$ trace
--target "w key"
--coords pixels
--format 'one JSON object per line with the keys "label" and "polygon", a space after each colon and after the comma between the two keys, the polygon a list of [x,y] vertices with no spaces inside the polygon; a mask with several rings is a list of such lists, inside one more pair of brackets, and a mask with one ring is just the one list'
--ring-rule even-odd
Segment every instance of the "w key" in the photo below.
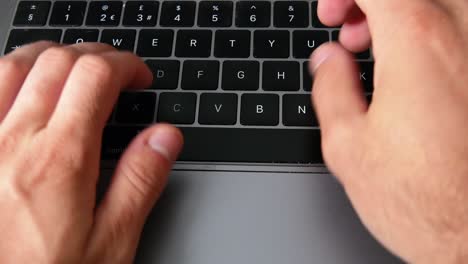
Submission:
{"label": "w key", "polygon": [[125,50],[133,52],[134,49],[136,32],[135,30],[103,30],[101,40],[102,43],[105,43],[111,45],[116,48],[120,50]]}

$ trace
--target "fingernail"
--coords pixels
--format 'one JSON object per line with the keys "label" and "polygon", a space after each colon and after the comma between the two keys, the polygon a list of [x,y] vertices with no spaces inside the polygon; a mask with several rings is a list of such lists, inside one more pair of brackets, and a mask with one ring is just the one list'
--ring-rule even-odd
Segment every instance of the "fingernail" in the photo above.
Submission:
{"label": "fingernail", "polygon": [[181,141],[172,128],[165,127],[161,127],[156,129],[150,137],[148,143],[151,148],[156,152],[162,155],[170,161],[173,161],[177,159],[177,156],[181,148]]}
{"label": "fingernail", "polygon": [[330,58],[333,54],[334,49],[333,46],[327,45],[325,46],[320,47],[312,54],[311,59],[311,65],[312,73],[315,73],[322,64]]}

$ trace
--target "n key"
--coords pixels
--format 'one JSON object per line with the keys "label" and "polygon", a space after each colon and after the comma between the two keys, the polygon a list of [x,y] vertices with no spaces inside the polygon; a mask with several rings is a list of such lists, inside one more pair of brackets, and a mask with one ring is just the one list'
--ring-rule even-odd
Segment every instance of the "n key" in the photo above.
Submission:
{"label": "n key", "polygon": [[286,126],[317,126],[317,120],[311,104],[310,95],[295,95],[289,94],[283,96],[283,124]]}
{"label": "n key", "polygon": [[[17,11],[13,24],[16,26],[41,26],[45,25],[48,17],[49,11],[51,4],[49,1],[23,1],[25,2],[20,2]],[[2,7],[5,8],[7,7]]]}
{"label": "n key", "polygon": [[237,120],[237,94],[206,93],[201,95],[199,112],[199,123],[207,125],[234,125]]}
{"label": "n key", "polygon": [[136,32],[135,30],[103,30],[101,40],[102,43],[105,43],[111,45],[116,48],[120,50],[124,50],[133,52],[134,48]]}

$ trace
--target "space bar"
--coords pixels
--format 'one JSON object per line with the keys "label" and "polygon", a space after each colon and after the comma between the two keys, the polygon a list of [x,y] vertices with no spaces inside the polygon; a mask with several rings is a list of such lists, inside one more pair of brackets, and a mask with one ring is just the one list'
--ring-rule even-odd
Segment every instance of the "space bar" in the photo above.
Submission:
{"label": "space bar", "polygon": [[[202,128],[184,127],[180,128],[184,134],[185,142],[184,149],[178,160],[183,161],[216,162],[277,163],[302,163],[319,164],[323,163],[320,144],[320,134],[319,130],[262,129],[210,128]],[[105,130],[103,139],[102,152],[102,160],[114,160],[118,158],[131,140],[144,127],[134,127],[108,126]]]}

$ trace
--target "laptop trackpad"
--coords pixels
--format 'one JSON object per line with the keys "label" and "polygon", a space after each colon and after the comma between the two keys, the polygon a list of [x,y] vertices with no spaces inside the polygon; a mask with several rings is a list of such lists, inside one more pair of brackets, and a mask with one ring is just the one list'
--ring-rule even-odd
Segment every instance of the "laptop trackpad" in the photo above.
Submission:
{"label": "laptop trackpad", "polygon": [[329,264],[344,263],[399,263],[399,261],[384,250],[367,232],[357,218],[339,185],[328,175],[255,173],[205,172],[173,172],[167,189],[147,222],[135,263],[182,264],[225,264],[254,263],[258,264],[311,263]]}

